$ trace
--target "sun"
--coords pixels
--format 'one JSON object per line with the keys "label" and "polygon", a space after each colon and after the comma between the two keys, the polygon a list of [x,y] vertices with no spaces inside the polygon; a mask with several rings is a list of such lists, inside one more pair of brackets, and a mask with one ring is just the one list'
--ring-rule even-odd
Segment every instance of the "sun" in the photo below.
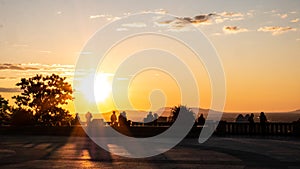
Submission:
{"label": "sun", "polygon": [[[105,101],[110,96],[112,89],[111,84],[111,80],[110,82],[109,78],[111,75],[104,73],[97,73],[96,75],[90,74],[87,75],[80,80],[80,85],[77,86],[76,89],[79,93],[81,93],[85,100],[91,103],[100,103]],[[92,85],[89,83],[93,83]]]}
{"label": "sun", "polygon": [[100,74],[97,74],[94,80],[94,91],[95,101],[98,103],[105,101],[110,95],[112,90],[111,84],[107,75],[103,73],[98,73]]}

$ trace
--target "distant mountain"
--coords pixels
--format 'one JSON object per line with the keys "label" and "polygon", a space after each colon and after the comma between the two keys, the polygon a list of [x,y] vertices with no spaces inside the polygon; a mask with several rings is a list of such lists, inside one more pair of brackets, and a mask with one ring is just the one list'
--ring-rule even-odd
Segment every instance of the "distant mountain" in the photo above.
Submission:
{"label": "distant mountain", "polygon": [[296,110],[289,113],[295,113],[300,114],[300,109]]}
{"label": "distant mountain", "polygon": [[[290,122],[298,120],[300,117],[300,110],[295,110],[297,111],[287,112],[266,112],[267,117],[269,121],[278,122]],[[128,120],[134,121],[137,122],[143,122],[144,118],[146,117],[148,113],[147,111],[139,110],[124,110],[126,113]],[[238,114],[246,115],[247,114],[251,114],[247,112],[240,112],[242,113],[236,112],[224,112],[222,115],[222,120],[224,120],[230,122],[234,122]],[[171,110],[172,112],[172,107],[163,107],[154,112],[153,110],[153,114],[156,113],[160,116],[164,117],[168,117],[172,115]],[[198,116],[202,113],[206,119],[210,109],[205,109],[193,107],[190,109]],[[105,112],[107,113],[97,114],[93,114],[94,118],[100,118],[104,117],[105,121],[110,121],[111,112]],[[261,112],[253,112],[255,116],[255,121],[259,121],[259,113]],[[212,114],[211,114],[213,118],[213,112],[217,112],[218,116],[220,112],[215,111],[211,110]],[[119,113],[123,111],[119,111],[116,113],[119,117]]]}

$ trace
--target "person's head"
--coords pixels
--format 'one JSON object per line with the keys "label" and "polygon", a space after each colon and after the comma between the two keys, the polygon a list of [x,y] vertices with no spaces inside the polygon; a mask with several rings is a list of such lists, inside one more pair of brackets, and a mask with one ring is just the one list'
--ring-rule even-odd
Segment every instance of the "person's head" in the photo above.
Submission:
{"label": "person's head", "polygon": [[152,113],[150,110],[149,114],[151,115]]}
{"label": "person's head", "polygon": [[250,116],[253,117],[254,117],[254,114],[252,112]]}
{"label": "person's head", "polygon": [[111,112],[114,114],[115,114],[115,111]]}
{"label": "person's head", "polygon": [[264,115],[264,112],[261,112],[260,115]]}

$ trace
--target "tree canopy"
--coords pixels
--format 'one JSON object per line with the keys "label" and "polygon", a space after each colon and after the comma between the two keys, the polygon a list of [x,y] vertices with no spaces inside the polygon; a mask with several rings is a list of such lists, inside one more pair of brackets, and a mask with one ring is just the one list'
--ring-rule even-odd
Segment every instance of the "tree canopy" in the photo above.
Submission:
{"label": "tree canopy", "polygon": [[5,124],[7,124],[10,118],[10,114],[9,110],[10,108],[8,100],[7,100],[0,95],[0,125]]}
{"label": "tree canopy", "polygon": [[179,113],[183,113],[184,114],[183,118],[184,117],[187,119],[191,119],[195,120],[194,116],[194,112],[192,110],[185,106],[181,105],[177,106],[175,106],[171,109],[172,119],[171,117],[171,122],[175,122],[179,114]]}
{"label": "tree canopy", "polygon": [[35,124],[48,125],[54,125],[60,122],[71,120],[71,117],[68,110],[65,109],[61,106],[68,104],[68,100],[72,100],[72,88],[70,84],[65,81],[67,77],[61,77],[55,74],[47,75],[48,76],[38,75],[27,79],[22,77],[21,82],[16,84],[22,91],[21,95],[15,96],[13,97],[18,108],[14,108],[14,113],[19,113],[24,112],[21,114],[27,113],[28,116],[32,116],[33,120]]}

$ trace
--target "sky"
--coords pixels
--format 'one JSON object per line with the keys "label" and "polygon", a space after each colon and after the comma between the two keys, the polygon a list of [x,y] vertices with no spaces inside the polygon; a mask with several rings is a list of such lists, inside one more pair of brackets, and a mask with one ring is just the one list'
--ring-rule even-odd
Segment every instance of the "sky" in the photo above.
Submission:
{"label": "sky", "polygon": [[[83,94],[77,97],[81,104],[75,111],[73,102],[67,108],[72,112],[98,111],[91,108],[90,104],[95,100],[88,86],[84,82],[93,77],[85,77],[81,80],[73,79],[79,56],[89,60],[89,51],[85,51],[87,45],[105,26],[110,29],[106,35],[111,42],[106,43],[117,43],[118,35],[129,34],[137,30],[149,30],[155,29],[163,33],[183,34],[192,44],[197,42],[194,36],[195,28],[201,31],[217,52],[223,67],[226,81],[226,98],[224,111],[231,112],[258,112],[263,111],[276,112],[291,111],[300,109],[300,20],[300,1],[287,0],[283,1],[270,0],[258,1],[222,1],[172,0],[160,1],[130,0],[126,1],[120,0],[89,0],[85,1],[73,0],[46,0],[42,1],[34,0],[0,0],[0,94],[13,102],[11,97],[21,92],[14,85],[24,77],[31,77],[38,73],[45,74],[55,73],[68,77],[68,81],[76,86],[77,91],[82,90]],[[184,48],[182,44],[164,37],[150,36],[135,36],[127,39],[108,51],[98,68],[98,73],[95,83],[95,89],[96,101],[101,112],[106,112],[117,108],[124,109],[155,110],[161,107],[182,104],[192,107],[199,106],[203,108],[210,108],[213,91],[211,87],[210,74],[205,65],[195,58],[192,52]],[[153,60],[159,60],[166,69],[173,70],[168,72],[158,69],[141,69],[136,72],[119,77],[115,76],[118,69],[128,73],[131,68],[139,67],[133,63],[152,63]],[[188,78],[186,73],[176,73],[176,70],[189,70],[197,84],[197,90],[189,90],[182,94],[183,88],[189,88],[189,81],[183,82],[177,79]],[[116,83],[119,94],[127,90],[129,101],[122,100],[118,103],[114,103],[117,99],[112,96],[114,78],[118,79]],[[160,16],[150,19],[142,14],[152,13]],[[196,104],[191,98],[195,95],[200,95],[200,101]],[[133,14],[138,16],[138,23],[134,18],[129,19]],[[97,44],[99,48],[104,48],[105,44]],[[181,101],[187,94],[188,100]],[[182,59],[188,68],[184,69]],[[125,62],[130,65],[124,67]],[[118,23],[115,27],[112,23]]]}

